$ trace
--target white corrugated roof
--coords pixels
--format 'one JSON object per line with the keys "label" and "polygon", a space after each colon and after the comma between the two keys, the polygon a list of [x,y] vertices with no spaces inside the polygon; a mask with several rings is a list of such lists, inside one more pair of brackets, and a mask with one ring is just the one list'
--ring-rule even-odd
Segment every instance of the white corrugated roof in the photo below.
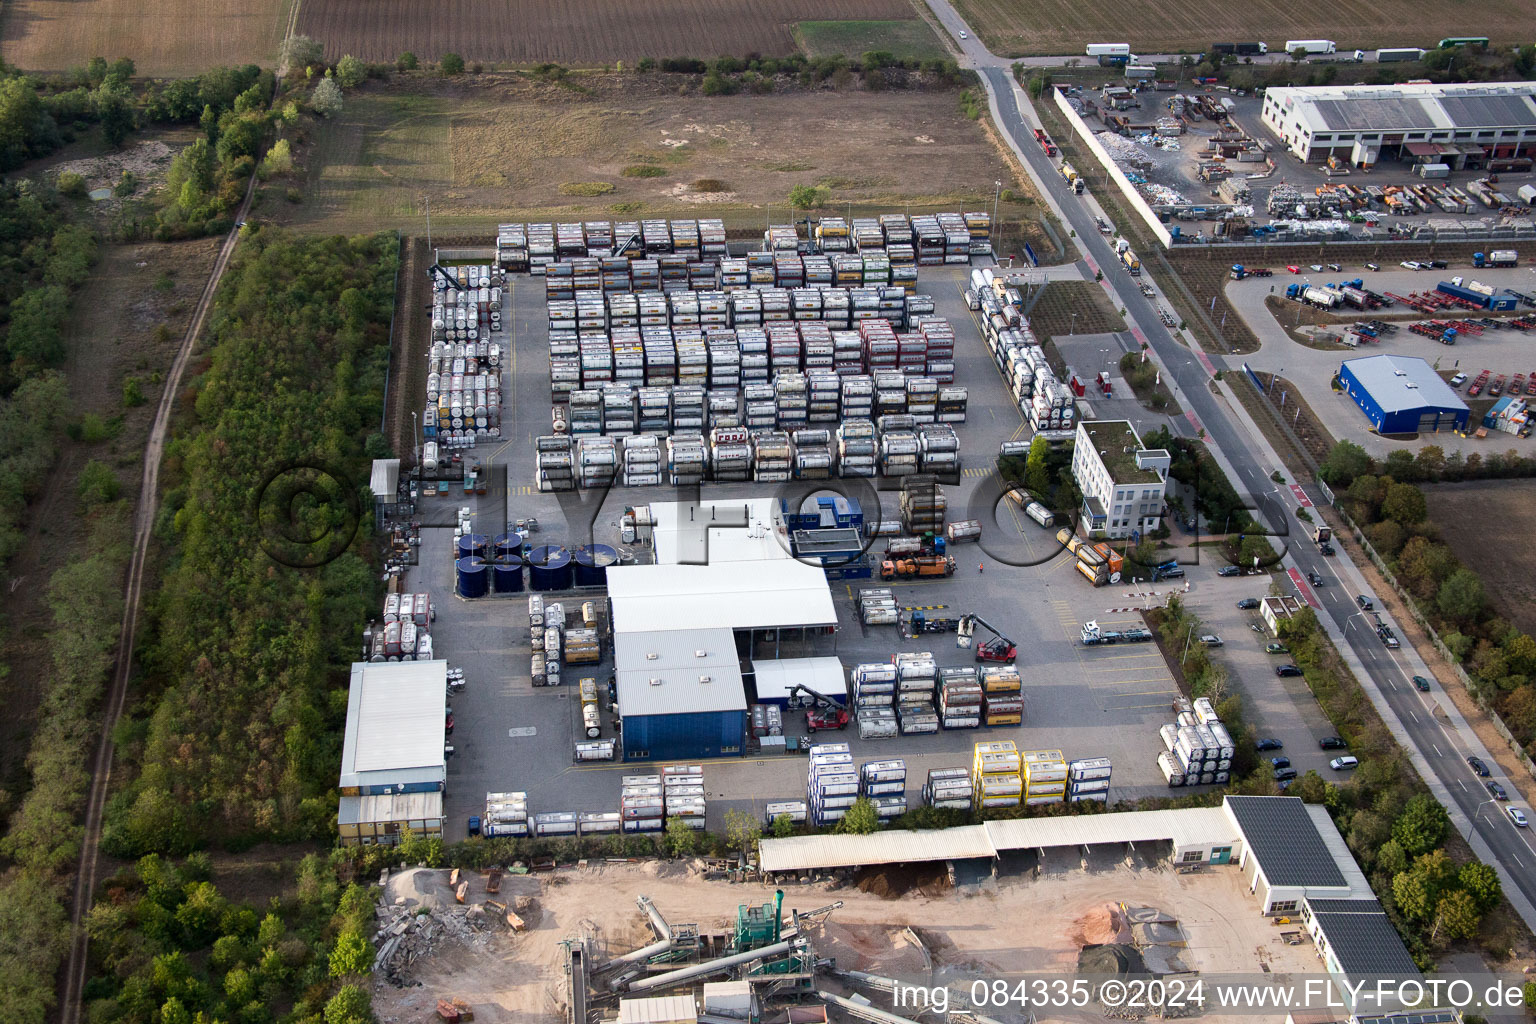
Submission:
{"label": "white corrugated roof", "polygon": [[1128,842],[1170,841],[1177,847],[1240,842],[1240,833],[1220,807],[1175,809],[1019,819],[987,822],[984,826],[996,850],[1045,848]]}
{"label": "white corrugated roof", "polygon": [[625,716],[740,710],[746,709],[744,688],[732,630],[722,628],[616,633],[614,639],[615,676],[621,713]]}
{"label": "white corrugated roof", "polygon": [[375,459],[372,464],[370,491],[377,497],[394,499],[397,493],[400,467],[400,459]]}
{"label": "white corrugated roof", "polygon": [[664,996],[620,999],[619,1024],[676,1024],[680,1022],[692,1022],[697,1020],[697,1008],[692,995],[672,995]]}
{"label": "white corrugated roof", "polygon": [[1469,408],[1425,360],[1415,357],[1382,354],[1346,360],[1343,364],[1369,392],[1371,397],[1383,411],[1389,413],[1424,408],[1461,412]]}
{"label": "white corrugated roof", "polygon": [[847,693],[846,675],[841,661],[834,657],[759,660],[752,662],[758,698],[762,700],[786,698],[792,685],[801,684],[813,690],[834,698]]}
{"label": "white corrugated roof", "polygon": [[703,501],[697,503],[657,502],[650,505],[652,521],[652,541],[658,565],[705,565],[719,562],[780,561],[793,559],[790,543],[777,512],[776,499],[760,497]]}
{"label": "white corrugated roof", "polygon": [[822,569],[791,560],[742,564],[615,566],[608,569],[607,582],[615,632],[674,630],[682,628],[764,628],[807,625],[833,625],[838,621],[826,577]]}
{"label": "white corrugated roof", "polygon": [[[446,660],[352,664],[340,786],[390,784],[383,776],[392,771],[428,768],[441,772],[445,765],[444,752],[446,702]],[[364,780],[363,774],[380,776]]]}
{"label": "white corrugated roof", "polygon": [[441,820],[443,816],[443,795],[441,791],[381,795],[340,797],[338,809],[338,823],[342,825],[369,823],[400,822]]}
{"label": "white corrugated roof", "polygon": [[765,872],[795,871],[861,865],[993,857],[995,853],[984,826],[975,825],[938,830],[895,830],[862,835],[828,835],[760,840],[760,857]]}

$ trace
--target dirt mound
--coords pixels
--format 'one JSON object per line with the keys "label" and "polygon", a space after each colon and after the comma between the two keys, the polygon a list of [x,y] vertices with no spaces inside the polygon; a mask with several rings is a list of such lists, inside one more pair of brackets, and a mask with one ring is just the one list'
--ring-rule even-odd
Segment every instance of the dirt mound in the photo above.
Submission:
{"label": "dirt mound", "polygon": [[1102,904],[1091,909],[1074,921],[1071,938],[1080,945],[1087,946],[1131,942],[1132,934],[1129,925],[1120,909],[1115,904]]}
{"label": "dirt mound", "polygon": [[818,955],[834,957],[840,968],[865,971],[891,976],[923,973],[928,969],[927,959],[903,927],[871,924],[845,925],[829,922],[824,924],[815,939]]}
{"label": "dirt mound", "polygon": [[1079,955],[1077,970],[1080,975],[1106,975],[1117,976],[1146,973],[1147,967],[1140,953],[1132,946],[1116,943],[1086,946]]}
{"label": "dirt mound", "polygon": [[860,891],[888,899],[900,898],[914,891],[931,898],[943,897],[949,889],[947,870],[940,864],[893,864],[862,869],[855,878],[855,885]]}

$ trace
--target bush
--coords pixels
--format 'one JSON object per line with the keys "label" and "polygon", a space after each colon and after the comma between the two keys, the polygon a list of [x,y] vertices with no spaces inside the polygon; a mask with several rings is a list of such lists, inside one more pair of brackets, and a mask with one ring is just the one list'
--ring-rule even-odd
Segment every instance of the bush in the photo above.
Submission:
{"label": "bush", "polygon": [[324,49],[321,43],[308,36],[296,35],[285,41],[280,54],[281,61],[288,65],[290,69],[302,69],[319,64],[323,61]]}
{"label": "bush", "polygon": [[65,171],[59,174],[57,182],[57,188],[61,194],[75,198],[84,198],[88,192],[87,184],[83,176],[78,173]]}
{"label": "bush", "polygon": [[419,65],[418,59],[414,53],[408,51],[403,53],[397,58],[396,65],[397,69],[401,71],[407,71],[416,70]]}
{"label": "bush", "polygon": [[558,186],[559,193],[566,196],[595,197],[615,192],[616,186],[607,182],[566,182]]}
{"label": "bush", "polygon": [[825,186],[800,185],[793,187],[788,193],[788,203],[795,208],[805,210],[815,209],[825,205],[830,198],[830,189]]}
{"label": "bush", "polygon": [[113,501],[118,497],[122,485],[111,468],[104,463],[92,459],[82,469],[76,483],[76,498],[86,509]]}
{"label": "bush", "polygon": [[360,86],[368,78],[368,66],[361,60],[351,55],[344,55],[337,64],[335,77],[343,88],[350,89]]}
{"label": "bush", "polygon": [[293,170],[293,162],[290,144],[287,139],[278,139],[263,159],[258,172],[263,181],[274,175],[287,174]]}
{"label": "bush", "polygon": [[456,53],[449,53],[443,55],[439,62],[439,68],[444,75],[455,75],[462,74],[465,69],[464,59]]}
{"label": "bush", "polygon": [[628,165],[620,171],[621,176],[633,178],[654,178],[665,176],[668,171],[660,166],[649,164]]}
{"label": "bush", "polygon": [[718,71],[712,70],[704,78],[701,89],[704,95],[709,96],[728,95],[733,94],[736,90],[735,82],[731,79],[721,75]]}
{"label": "bush", "polygon": [[340,112],[343,106],[343,98],[340,88],[333,78],[328,77],[323,79],[316,87],[311,97],[310,105],[315,112],[324,117],[329,118]]}
{"label": "bush", "polygon": [[131,408],[143,405],[146,401],[141,385],[137,377],[133,376],[124,377],[122,388],[122,396],[125,407]]}

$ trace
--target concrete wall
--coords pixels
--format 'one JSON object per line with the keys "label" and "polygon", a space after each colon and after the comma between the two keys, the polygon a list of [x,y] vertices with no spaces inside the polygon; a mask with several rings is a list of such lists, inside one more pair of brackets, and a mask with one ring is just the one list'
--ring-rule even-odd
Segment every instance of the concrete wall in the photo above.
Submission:
{"label": "concrete wall", "polygon": [[1110,157],[1108,153],[1095,137],[1092,129],[1071,106],[1064,94],[1053,88],[1051,92],[1058,110],[1082,141],[1101,163],[1120,190],[1133,211],[1142,218],[1165,248],[1172,248],[1174,244],[1169,230],[1158,218],[1149,205]]}

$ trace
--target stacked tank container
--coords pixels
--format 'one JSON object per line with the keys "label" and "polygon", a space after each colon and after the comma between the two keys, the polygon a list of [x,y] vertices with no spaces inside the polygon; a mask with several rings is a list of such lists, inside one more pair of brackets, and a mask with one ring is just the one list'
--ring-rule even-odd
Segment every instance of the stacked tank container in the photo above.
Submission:
{"label": "stacked tank container", "polygon": [[978,674],[982,692],[984,724],[988,726],[1020,725],[1023,717],[1022,684],[1021,676],[1015,665],[984,665]]}
{"label": "stacked tank container", "polygon": [[907,803],[905,794],[906,782],[906,768],[904,760],[894,759],[881,761],[867,762],[860,767],[860,791],[874,806],[881,821],[885,822],[906,813]]}
{"label": "stacked tank container", "polygon": [[938,705],[942,727],[946,729],[977,728],[981,725],[983,708],[983,691],[975,669],[970,667],[947,667],[940,670],[940,684]]}
{"label": "stacked tank container", "polygon": [[975,743],[971,776],[973,788],[973,808],[978,811],[995,808],[1019,806],[1023,793],[1022,762],[1015,744],[1011,741],[987,741]]}
{"label": "stacked tank container", "polygon": [[623,438],[623,485],[628,486],[654,486],[662,483],[662,454],[660,444],[654,435],[640,434]]}
{"label": "stacked tank container", "polygon": [[1069,802],[1092,802],[1107,803],[1112,766],[1109,758],[1074,759],[1068,763],[1067,798]]}
{"label": "stacked tank container", "polygon": [[790,479],[792,467],[792,450],[789,435],[783,432],[766,430],[755,433],[752,438],[752,455],[753,479],[758,482],[781,482]]}
{"label": "stacked tank container", "polygon": [[1067,763],[1061,750],[1022,751],[1021,756],[1024,787],[1023,803],[1028,807],[1063,802],[1067,791]]}
{"label": "stacked tank container", "polygon": [[938,669],[931,652],[902,652],[893,657],[897,675],[896,698],[896,713],[901,732],[905,735],[935,733],[939,730],[939,717],[935,710]]}
{"label": "stacked tank container", "polygon": [[573,812],[543,812],[533,815],[534,834],[539,837],[575,836],[578,832],[578,815]]}
{"label": "stacked tank container", "polygon": [[[867,625],[895,624],[898,618],[893,591],[889,588],[865,588],[860,591],[859,598],[860,621]],[[894,684],[894,666],[882,666],[890,670],[892,683]]]}
{"label": "stacked tank container", "polygon": [[615,439],[606,437],[582,436],[576,442],[577,481],[582,489],[600,489],[612,484],[618,473],[619,453]]}
{"label": "stacked tank container", "polygon": [[837,428],[839,473],[845,477],[874,477],[878,444],[875,426],[870,420],[861,418],[847,418]]}
{"label": "stacked tank container", "polygon": [[902,489],[899,506],[902,524],[907,533],[917,535],[930,532],[940,534],[944,530],[947,501],[943,490],[931,476],[923,476],[907,480]]}
{"label": "stacked tank container", "polygon": [[661,777],[667,818],[679,818],[691,829],[702,831],[705,827],[707,808],[704,790],[702,765],[670,765],[663,768]]}
{"label": "stacked tank container", "polygon": [[842,818],[858,797],[860,789],[859,775],[855,769],[852,756],[846,743],[812,745],[809,749],[809,762],[807,794],[811,822],[819,828],[831,825]]}
{"label": "stacked tank container", "polygon": [[974,785],[969,771],[964,767],[929,769],[922,791],[922,799],[927,806],[960,810],[971,810],[974,797]]}
{"label": "stacked tank container", "polygon": [[822,428],[808,428],[795,431],[792,436],[794,449],[793,464],[793,474],[796,479],[816,480],[831,478],[835,466],[832,448],[832,431]]}
{"label": "stacked tank container", "polygon": [[544,435],[535,439],[536,459],[536,483],[539,491],[543,492],[572,490],[576,483],[570,437],[559,435]]}
{"label": "stacked tank container", "polygon": [[896,686],[896,667],[889,663],[868,663],[856,665],[850,671],[854,704],[861,717],[867,709],[894,709]]}
{"label": "stacked tank container", "polygon": [[620,812],[623,831],[637,833],[658,832],[664,829],[665,811],[662,782],[660,775],[634,775],[621,777]]}
{"label": "stacked tank container", "polygon": [[528,836],[530,824],[525,791],[524,792],[487,793],[485,810],[482,816],[481,829],[483,835],[490,837],[517,836]]}

